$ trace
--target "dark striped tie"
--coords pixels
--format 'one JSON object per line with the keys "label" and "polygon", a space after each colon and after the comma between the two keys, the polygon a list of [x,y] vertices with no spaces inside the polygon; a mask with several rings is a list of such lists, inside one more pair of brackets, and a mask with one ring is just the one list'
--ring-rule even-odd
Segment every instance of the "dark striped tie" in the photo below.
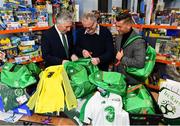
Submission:
{"label": "dark striped tie", "polygon": [[62,34],[62,38],[65,51],[68,58],[69,58],[68,47],[67,42],[65,36],[65,34]]}

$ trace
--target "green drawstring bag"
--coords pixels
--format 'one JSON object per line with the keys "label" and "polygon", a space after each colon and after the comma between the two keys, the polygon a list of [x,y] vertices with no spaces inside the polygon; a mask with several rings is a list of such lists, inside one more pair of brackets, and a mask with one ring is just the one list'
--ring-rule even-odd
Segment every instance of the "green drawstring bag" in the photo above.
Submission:
{"label": "green drawstring bag", "polygon": [[17,88],[11,88],[6,85],[5,85],[2,83],[0,83],[0,98],[1,106],[3,105],[5,111],[11,110],[28,101],[29,95],[26,93],[25,89]]}
{"label": "green drawstring bag", "polygon": [[106,90],[107,91],[117,94],[121,96],[124,96],[126,93],[126,87],[125,76],[119,73],[115,72],[108,72],[98,71],[96,72],[91,74],[89,77],[90,82],[101,88]]}
{"label": "green drawstring bag", "polygon": [[[150,46],[148,46],[146,50],[146,59],[144,68],[139,69],[139,68],[128,67],[126,68],[126,72],[142,80],[146,80],[151,73],[154,67],[156,60],[156,53],[155,49]],[[142,39],[142,36],[137,35],[135,36],[134,36],[128,39],[124,46],[122,47],[125,48],[133,42],[138,39]]]}
{"label": "green drawstring bag", "polygon": [[[40,75],[38,74],[42,71],[41,70],[35,63],[30,63],[25,65],[28,69],[33,75]],[[16,71],[22,67],[22,65],[17,65],[14,67],[14,71]]]}
{"label": "green drawstring bag", "polygon": [[72,87],[76,97],[79,98],[81,98],[93,92],[96,88],[96,86],[95,85],[90,83],[88,76],[89,74],[93,73],[93,72],[98,70],[98,68],[92,64],[91,65],[90,59],[80,59],[80,60],[73,62],[68,62],[64,64],[64,67],[69,77],[70,81]]}
{"label": "green drawstring bag", "polygon": [[93,72],[99,71],[98,67],[94,65],[91,63],[91,59],[87,58],[83,58],[81,59],[80,59],[74,62],[74,63],[84,66],[86,69],[88,74],[95,73]]}
{"label": "green drawstring bag", "polygon": [[126,97],[124,99],[124,107],[127,112],[134,114],[155,114],[155,111],[153,106],[153,102],[151,97],[149,93],[146,89],[142,84],[134,86],[133,86],[129,88],[128,89]]}
{"label": "green drawstring bag", "polygon": [[36,79],[32,76],[32,74],[25,65],[16,65],[11,63],[7,63],[5,64],[4,64],[2,69],[1,76],[1,82],[13,88],[24,88],[32,84],[36,83]]}
{"label": "green drawstring bag", "polygon": [[29,70],[29,72],[30,70],[32,74],[35,75],[40,75],[38,74],[42,71],[41,70],[35,63],[31,63],[26,65]]}

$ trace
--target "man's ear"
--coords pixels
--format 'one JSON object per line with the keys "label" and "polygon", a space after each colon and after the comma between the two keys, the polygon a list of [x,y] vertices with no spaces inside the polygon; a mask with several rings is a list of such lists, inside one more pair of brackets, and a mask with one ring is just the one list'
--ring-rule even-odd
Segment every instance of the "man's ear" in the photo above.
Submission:
{"label": "man's ear", "polygon": [[128,26],[127,26],[129,30],[132,28],[132,24],[130,23],[129,22]]}

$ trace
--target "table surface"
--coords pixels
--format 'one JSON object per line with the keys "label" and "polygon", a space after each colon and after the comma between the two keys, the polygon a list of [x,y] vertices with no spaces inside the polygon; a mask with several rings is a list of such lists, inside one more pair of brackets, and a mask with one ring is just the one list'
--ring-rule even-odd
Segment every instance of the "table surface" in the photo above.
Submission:
{"label": "table surface", "polygon": [[[49,120],[50,122],[46,124],[56,125],[60,126],[61,125],[76,125],[72,120],[67,118],[61,117],[51,117],[53,116],[49,117]],[[48,116],[41,115],[35,114],[31,115],[33,116],[24,116],[19,120],[21,121],[25,121],[35,123],[39,123],[44,124],[42,123],[46,120],[48,120]]]}

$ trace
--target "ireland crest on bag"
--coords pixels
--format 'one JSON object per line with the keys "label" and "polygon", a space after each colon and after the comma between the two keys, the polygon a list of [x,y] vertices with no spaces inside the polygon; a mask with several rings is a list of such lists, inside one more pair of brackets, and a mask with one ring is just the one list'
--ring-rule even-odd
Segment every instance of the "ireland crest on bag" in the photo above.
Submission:
{"label": "ireland crest on bag", "polygon": [[166,82],[162,82],[161,87],[159,94],[158,103],[159,107],[161,110],[165,118],[169,119],[173,119],[174,121],[179,122],[178,120],[180,120],[180,91],[179,93],[180,89],[180,83],[175,81],[169,80],[164,81]]}
{"label": "ireland crest on bag", "polygon": [[164,117],[169,118],[179,118],[180,116],[180,95],[179,95],[176,93],[166,88],[162,88],[162,89],[159,95],[158,102],[160,108],[164,116]]}

